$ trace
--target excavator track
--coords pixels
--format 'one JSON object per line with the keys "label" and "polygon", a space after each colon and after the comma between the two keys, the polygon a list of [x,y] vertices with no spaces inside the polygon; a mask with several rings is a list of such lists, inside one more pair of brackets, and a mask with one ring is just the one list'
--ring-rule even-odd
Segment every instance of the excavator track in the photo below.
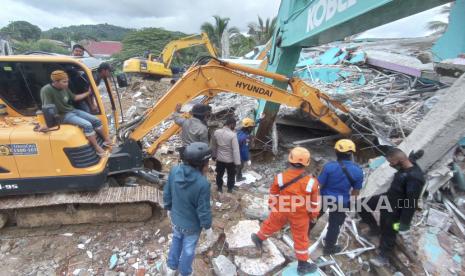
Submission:
{"label": "excavator track", "polygon": [[134,187],[112,187],[104,188],[96,192],[61,193],[25,196],[14,196],[3,198],[0,202],[0,212],[8,216],[9,223],[21,227],[34,227],[58,225],[92,223],[125,222],[129,222],[144,221],[152,217],[152,211],[153,207],[162,206],[162,191],[156,187],[152,186],[138,186]]}

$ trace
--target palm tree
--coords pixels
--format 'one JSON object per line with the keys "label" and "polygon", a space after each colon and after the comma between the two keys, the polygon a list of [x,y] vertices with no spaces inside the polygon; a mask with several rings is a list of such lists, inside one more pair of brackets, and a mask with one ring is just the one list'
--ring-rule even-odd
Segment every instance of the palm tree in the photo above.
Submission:
{"label": "palm tree", "polygon": [[[428,22],[426,28],[431,31],[433,31],[433,35],[437,34],[441,34],[445,32],[448,26],[448,23],[443,21],[437,20],[432,21]],[[445,14],[449,15],[453,6],[453,2],[452,4],[442,7],[440,11],[440,14]]]}
{"label": "palm tree", "polygon": [[[226,39],[222,36],[226,36],[227,40],[232,34],[239,33],[239,31],[236,27],[232,27],[228,28],[228,24],[231,18],[223,18],[217,15],[214,15],[215,23],[206,22],[201,25],[201,31],[207,33],[207,34],[214,45],[224,57],[225,53],[222,52],[223,49],[222,44],[222,40]],[[227,56],[230,53],[226,53]]]}
{"label": "palm tree", "polygon": [[277,17],[271,18],[273,19],[267,18],[264,22],[263,20],[259,15],[258,17],[258,24],[254,22],[248,24],[248,34],[254,37],[254,38],[259,45],[264,44],[272,37],[277,21]]}

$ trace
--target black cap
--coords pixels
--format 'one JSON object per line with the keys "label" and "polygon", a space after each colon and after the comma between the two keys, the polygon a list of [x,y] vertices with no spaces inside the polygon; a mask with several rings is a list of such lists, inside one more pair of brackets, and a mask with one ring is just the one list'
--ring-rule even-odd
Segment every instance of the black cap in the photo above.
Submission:
{"label": "black cap", "polygon": [[78,44],[74,44],[72,48],[73,50],[77,48],[82,49],[84,52],[85,49],[82,45]]}
{"label": "black cap", "polygon": [[110,64],[106,62],[102,62],[99,66],[97,70],[99,72],[104,71],[102,70],[107,70],[112,71],[112,69]]}

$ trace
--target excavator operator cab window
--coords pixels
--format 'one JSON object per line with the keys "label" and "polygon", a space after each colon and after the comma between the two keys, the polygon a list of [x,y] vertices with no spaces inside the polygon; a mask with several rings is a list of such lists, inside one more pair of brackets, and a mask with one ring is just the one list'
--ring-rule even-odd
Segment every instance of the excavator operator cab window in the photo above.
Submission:
{"label": "excavator operator cab window", "polygon": [[[56,70],[63,70],[67,72],[70,78],[69,87],[73,93],[77,94],[81,91],[89,88],[89,78],[83,73],[76,70],[76,65],[70,64],[65,64],[46,62],[0,62],[0,98],[10,107],[23,116],[35,116],[37,111],[42,107],[40,95],[40,91],[43,86],[50,83],[50,73]],[[101,110],[97,110],[94,114],[99,114]]]}

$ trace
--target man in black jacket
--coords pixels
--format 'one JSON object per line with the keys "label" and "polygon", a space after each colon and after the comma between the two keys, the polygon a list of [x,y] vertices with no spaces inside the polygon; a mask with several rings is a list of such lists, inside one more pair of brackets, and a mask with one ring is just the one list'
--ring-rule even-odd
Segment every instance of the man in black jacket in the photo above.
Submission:
{"label": "man in black jacket", "polygon": [[381,197],[387,197],[390,206],[389,211],[385,208],[381,210],[380,217],[380,227],[370,211],[363,209],[360,214],[362,221],[369,225],[372,233],[380,232],[381,235],[379,247],[380,255],[370,261],[375,265],[381,266],[388,263],[388,257],[394,247],[396,239],[397,233],[406,233],[410,228],[410,224],[417,206],[419,198],[425,183],[424,175],[421,169],[415,162],[420,157],[420,154],[412,154],[409,158],[401,149],[393,148],[385,155],[391,167],[397,170],[393,180],[389,189],[386,193],[372,197],[368,202],[368,206],[374,211]]}

